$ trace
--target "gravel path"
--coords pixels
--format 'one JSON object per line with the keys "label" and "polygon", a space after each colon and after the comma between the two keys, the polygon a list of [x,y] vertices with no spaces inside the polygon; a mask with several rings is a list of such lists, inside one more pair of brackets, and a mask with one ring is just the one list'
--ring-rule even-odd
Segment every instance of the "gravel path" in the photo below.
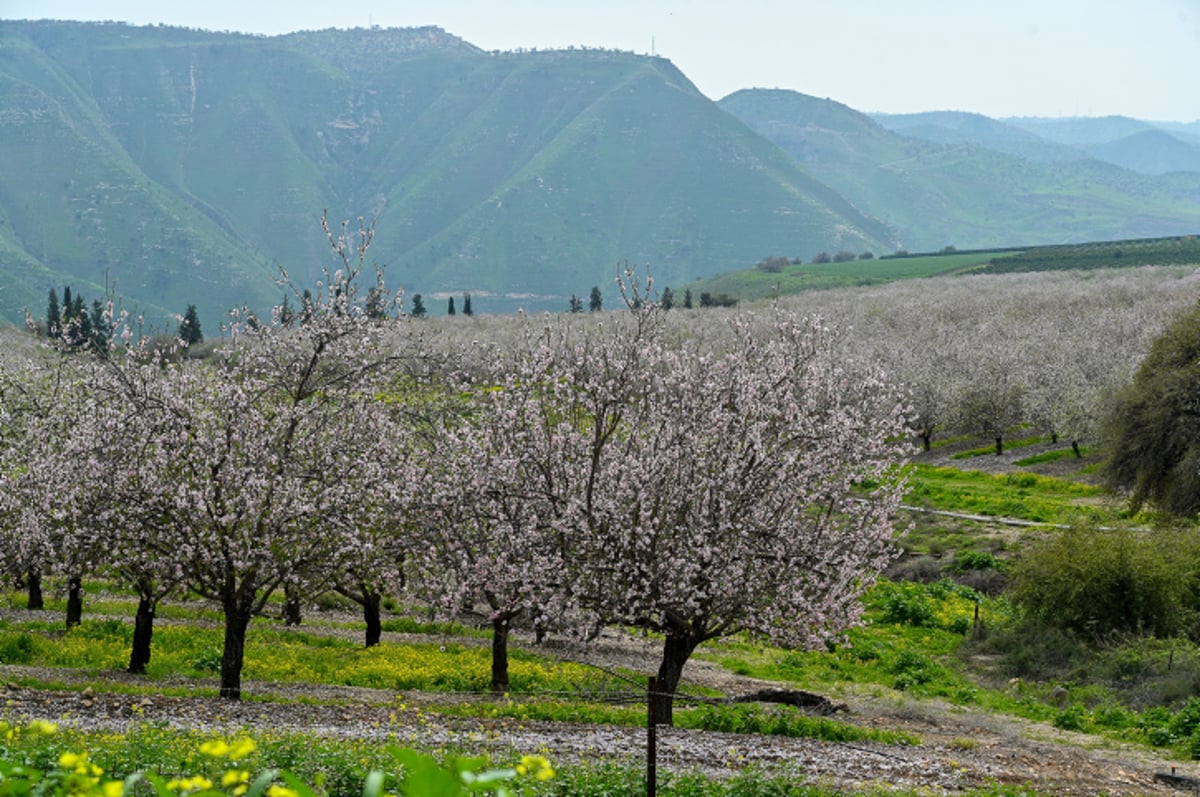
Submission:
{"label": "gravel path", "polygon": [[[1096,738],[1062,732],[1047,726],[906,697],[903,702],[857,699],[837,718],[863,726],[907,731],[923,739],[919,746],[847,743],[658,728],[660,769],[721,775],[751,764],[783,765],[809,781],[848,790],[891,788],[918,789],[927,794],[948,794],[991,784],[1026,784],[1057,795],[1141,795],[1178,793],[1155,780],[1155,773],[1169,772],[1173,762],[1144,749],[1098,742]],[[446,695],[409,693],[400,696],[383,690],[248,682],[245,695],[290,699],[319,696],[327,702],[319,705],[255,700],[233,702],[210,698],[130,696],[104,691],[105,682],[133,680],[117,672],[100,679],[88,674],[56,671],[53,677],[65,683],[78,683],[78,690],[54,691],[17,687],[14,680],[47,672],[22,667],[0,666],[8,718],[41,718],[80,728],[126,731],[146,722],[159,722],[176,728],[233,734],[242,729],[303,732],[331,738],[346,737],[386,740],[426,747],[458,746],[500,755],[547,750],[555,762],[615,760],[642,767],[645,757],[646,730],[586,724],[452,718],[421,708],[447,700]],[[1180,775],[1200,775],[1200,767],[1178,765]]]}

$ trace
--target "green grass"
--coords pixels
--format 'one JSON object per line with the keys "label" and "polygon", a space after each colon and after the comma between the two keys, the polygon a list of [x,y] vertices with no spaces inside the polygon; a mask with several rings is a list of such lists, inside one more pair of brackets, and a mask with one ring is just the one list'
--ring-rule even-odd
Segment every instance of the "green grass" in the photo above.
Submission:
{"label": "green grass", "polygon": [[[490,684],[490,649],[479,645],[447,644],[383,644],[366,649],[360,644],[312,632],[252,625],[247,641],[243,678],[254,680],[353,686],[383,689],[455,692],[486,692]],[[71,668],[93,673],[123,669],[127,665],[133,625],[117,619],[87,620],[71,631],[54,622],[0,622],[0,661],[12,664],[36,663],[48,667]],[[221,629],[160,623],[155,627],[152,658],[146,676],[154,682],[181,675],[193,679],[214,679],[220,670]],[[596,669],[516,651],[510,657],[510,687],[512,692],[591,689],[598,692],[619,688],[619,682]]]}
{"label": "green grass", "polygon": [[[1014,466],[1025,467],[1029,467],[1034,465],[1055,462],[1068,457],[1076,457],[1074,450],[1070,448],[1065,448],[1040,453],[1013,462]],[[1090,451],[1085,447],[1080,447],[1080,452],[1085,458]]]}
{"label": "green grass", "polygon": [[[789,265],[779,272],[771,273],[754,268],[723,274],[688,285],[692,292],[694,302],[698,304],[700,293],[725,294],[742,301],[762,299],[814,290],[882,284],[902,280],[957,273],[984,266],[996,253],[985,252],[969,254],[944,254],[896,258],[847,261],[840,263]],[[682,301],[683,289],[676,291],[676,302]]]}
{"label": "green grass", "polygon": [[1031,473],[993,474],[917,464],[912,467],[906,502],[939,510],[994,517],[1014,518],[1039,523],[1054,523],[1067,524],[1079,522],[1106,523],[1118,522],[1124,519],[1122,510],[1114,506],[1105,505],[1101,500],[1106,494],[1100,487]]}

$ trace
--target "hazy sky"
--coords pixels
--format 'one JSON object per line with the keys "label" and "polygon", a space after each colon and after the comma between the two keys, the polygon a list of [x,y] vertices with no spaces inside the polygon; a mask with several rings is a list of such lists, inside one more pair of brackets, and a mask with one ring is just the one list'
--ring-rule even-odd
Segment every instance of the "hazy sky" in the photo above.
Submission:
{"label": "hazy sky", "polygon": [[711,99],[748,87],[786,88],[839,101],[861,111],[964,110],[995,116],[1096,116],[1119,114],[1146,119],[1188,121],[1200,119],[1200,0],[647,0],[126,0],[0,0],[0,18],[108,19],[271,34],[334,27],[437,25],[484,49],[547,48],[586,45],[668,56]]}

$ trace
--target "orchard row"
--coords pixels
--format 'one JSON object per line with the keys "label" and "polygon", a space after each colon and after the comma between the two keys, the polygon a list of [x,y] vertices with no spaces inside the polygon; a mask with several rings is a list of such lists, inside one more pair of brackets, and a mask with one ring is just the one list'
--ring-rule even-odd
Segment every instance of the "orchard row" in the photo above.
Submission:
{"label": "orchard row", "polygon": [[[356,294],[357,264],[340,238],[345,267],[308,296],[303,318],[235,325],[205,359],[135,340],[114,316],[103,357],[18,344],[7,348],[0,377],[0,567],[33,583],[49,571],[66,577],[76,603],[81,579],[99,573],[125,581],[140,597],[129,669],[141,671],[150,657],[155,606],[171,593],[187,589],[217,601],[225,616],[221,695],[238,698],[247,628],[278,590],[292,599],[335,589],[363,605],[368,645],[379,638],[379,603],[386,594],[425,602],[447,616],[481,608],[493,628],[493,689],[507,687],[507,637],[513,623],[585,636],[612,622],[653,628],[664,635],[658,720],[670,722],[672,692],[693,649],[708,639],[746,630],[789,646],[818,645],[838,635],[861,611],[859,597],[895,551],[892,518],[904,488],[901,468],[914,439],[957,429],[1001,440],[1014,424],[1033,423],[1075,442],[1093,439],[1106,405],[1174,311],[1194,301],[1198,282],[1183,270],[965,278],[901,283],[881,289],[820,294],[737,312],[665,310],[627,274],[622,283],[631,312],[527,318],[473,318],[453,325],[365,311]],[[379,278],[367,297],[394,304]]]}

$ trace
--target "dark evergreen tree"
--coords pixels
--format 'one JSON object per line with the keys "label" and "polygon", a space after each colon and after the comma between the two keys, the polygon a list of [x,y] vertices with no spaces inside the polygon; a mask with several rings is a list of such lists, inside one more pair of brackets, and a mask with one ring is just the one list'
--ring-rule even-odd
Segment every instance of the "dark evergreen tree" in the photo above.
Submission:
{"label": "dark evergreen tree", "polygon": [[683,308],[688,309],[693,309],[693,302],[691,289],[685,289]]}
{"label": "dark evergreen tree", "polygon": [[569,300],[569,313],[578,313],[582,312],[583,306],[582,300],[573,293]]}
{"label": "dark evergreen tree", "polygon": [[447,314],[450,316],[456,316],[455,302],[454,297],[450,296],[448,302],[448,309]]}
{"label": "dark evergreen tree", "polygon": [[471,299],[471,295],[467,292],[464,296],[463,305],[463,314],[467,316],[472,316],[473,314]]}
{"label": "dark evergreen tree", "polygon": [[109,322],[105,315],[104,305],[98,300],[93,300],[89,328],[90,326],[89,345],[95,352],[102,353],[107,350],[110,335]]}
{"label": "dark evergreen tree", "polygon": [[669,287],[664,287],[661,295],[660,306],[665,310],[669,310],[673,308],[674,304],[674,295],[672,289]]}
{"label": "dark evergreen tree", "polygon": [[424,304],[422,294],[414,294],[412,301],[412,309],[410,315],[415,318],[421,318],[427,315],[427,310]]}
{"label": "dark evergreen tree", "polygon": [[277,311],[279,321],[282,326],[289,328],[295,323],[295,313],[294,309],[291,305],[288,295],[284,293],[282,302]]}
{"label": "dark evergreen tree", "polygon": [[589,312],[597,312],[602,310],[602,297],[601,292],[598,286],[593,286],[590,293],[589,302]]}
{"label": "dark evergreen tree", "polygon": [[61,337],[61,314],[56,289],[51,288],[49,292],[48,301],[46,323],[46,333],[49,338],[57,338]]}
{"label": "dark evergreen tree", "polygon": [[201,343],[203,339],[200,322],[196,308],[194,304],[189,304],[181,321],[177,333],[178,339],[188,346]]}

